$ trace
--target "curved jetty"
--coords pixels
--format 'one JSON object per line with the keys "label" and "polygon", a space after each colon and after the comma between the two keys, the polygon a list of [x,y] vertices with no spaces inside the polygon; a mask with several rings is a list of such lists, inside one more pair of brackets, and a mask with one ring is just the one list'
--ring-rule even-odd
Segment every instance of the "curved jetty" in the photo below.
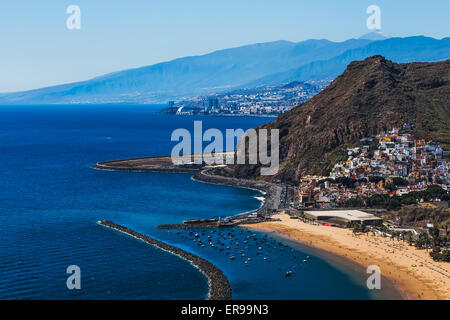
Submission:
{"label": "curved jetty", "polygon": [[208,300],[232,300],[232,291],[228,280],[221,270],[219,269],[213,264],[202,258],[181,249],[151,238],[125,227],[112,222],[103,220],[97,223],[103,226],[108,227],[131,236],[176,255],[190,262],[202,272],[208,278],[209,286]]}
{"label": "curved jetty", "polygon": [[201,166],[192,163],[183,165],[176,165],[172,163],[170,156],[157,156],[153,157],[149,157],[127,159],[99,162],[91,167],[95,169],[115,171],[140,172],[158,172],[181,173],[196,173],[201,170]]}
{"label": "curved jetty", "polygon": [[[244,188],[257,190],[264,193],[265,200],[260,208],[256,212],[264,216],[269,216],[276,212],[279,208],[280,202],[280,198],[282,187],[274,183],[261,180],[255,180],[234,178],[221,175],[216,172],[217,168],[213,167],[209,167],[203,164],[196,164],[193,162],[195,155],[189,155],[192,162],[188,162],[180,164],[174,164],[170,156],[161,156],[126,159],[108,161],[96,163],[92,168],[101,170],[135,172],[156,172],[179,173],[190,173],[195,174],[193,179],[200,182]],[[224,156],[228,153],[225,152],[216,153],[216,157]]]}

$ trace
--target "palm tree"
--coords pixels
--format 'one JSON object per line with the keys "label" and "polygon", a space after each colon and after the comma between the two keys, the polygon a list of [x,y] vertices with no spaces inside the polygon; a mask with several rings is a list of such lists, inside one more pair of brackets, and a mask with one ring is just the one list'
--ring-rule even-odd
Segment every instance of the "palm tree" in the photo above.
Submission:
{"label": "palm tree", "polygon": [[427,233],[424,234],[425,242],[425,248],[428,253],[428,249],[430,244],[430,239]]}
{"label": "palm tree", "polygon": [[408,242],[411,247],[412,244],[412,233],[410,232],[406,233],[408,234]]}
{"label": "palm tree", "polygon": [[402,231],[401,234],[401,240],[404,241],[405,239],[405,237],[406,231]]}
{"label": "palm tree", "polygon": [[432,245],[434,249],[437,243],[438,247],[440,244],[440,236],[439,228],[437,227],[432,227],[434,228],[430,228],[429,231],[430,234],[432,239]]}

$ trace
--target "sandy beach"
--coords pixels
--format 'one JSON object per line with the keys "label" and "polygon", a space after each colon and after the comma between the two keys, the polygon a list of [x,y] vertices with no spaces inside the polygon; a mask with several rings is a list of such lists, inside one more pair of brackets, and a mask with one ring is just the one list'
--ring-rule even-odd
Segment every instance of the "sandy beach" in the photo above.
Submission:
{"label": "sandy beach", "polygon": [[268,231],[275,231],[281,235],[304,244],[318,248],[349,259],[361,265],[366,268],[371,265],[376,265],[380,267],[382,275],[390,280],[401,292],[405,299],[433,300],[438,299],[450,300],[450,265],[446,263],[433,261],[426,250],[419,250],[405,242],[371,233],[367,234],[354,235],[352,230],[326,226],[319,226],[305,223],[300,220],[292,219],[286,214],[279,214],[273,217],[282,221],[268,222],[245,226],[250,228]]}

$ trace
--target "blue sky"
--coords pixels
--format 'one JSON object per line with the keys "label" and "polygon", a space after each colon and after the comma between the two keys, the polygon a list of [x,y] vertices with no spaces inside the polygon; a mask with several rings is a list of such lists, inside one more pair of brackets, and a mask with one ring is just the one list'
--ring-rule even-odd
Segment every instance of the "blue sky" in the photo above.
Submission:
{"label": "blue sky", "polygon": [[[449,37],[450,23],[448,17],[450,10],[450,0],[421,1],[391,0],[382,1],[370,0],[226,0],[131,0],[127,1],[97,0],[43,0],[35,1],[13,0],[0,3],[0,92],[17,91],[82,80],[114,71],[147,65],[189,55],[198,55],[221,49],[259,42],[282,40],[298,41],[314,38],[325,38],[336,41],[357,37],[370,31],[366,29],[366,8],[373,3],[381,8],[383,33],[394,36],[424,35],[438,38]],[[66,25],[66,8],[71,4],[81,7],[81,30],[67,30]]]}

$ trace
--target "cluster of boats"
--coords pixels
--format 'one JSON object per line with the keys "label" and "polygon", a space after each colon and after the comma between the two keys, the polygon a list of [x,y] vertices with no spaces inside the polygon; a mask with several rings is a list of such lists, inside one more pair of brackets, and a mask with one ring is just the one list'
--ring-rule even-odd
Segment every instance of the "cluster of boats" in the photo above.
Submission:
{"label": "cluster of boats", "polygon": [[[202,248],[210,248],[224,253],[232,261],[241,260],[245,266],[249,266],[253,260],[259,258],[268,263],[273,262],[272,257],[277,262],[277,258],[289,252],[297,262],[297,254],[299,254],[296,250],[281,242],[275,240],[265,235],[261,236],[249,230],[241,228],[229,228],[225,229],[215,228],[206,228],[204,229],[192,229],[188,231],[176,231],[176,235],[181,235],[182,238],[193,242]],[[291,277],[296,266],[295,265],[285,272],[285,277]],[[303,260],[303,264],[297,265],[304,268],[310,257],[306,256]]]}

